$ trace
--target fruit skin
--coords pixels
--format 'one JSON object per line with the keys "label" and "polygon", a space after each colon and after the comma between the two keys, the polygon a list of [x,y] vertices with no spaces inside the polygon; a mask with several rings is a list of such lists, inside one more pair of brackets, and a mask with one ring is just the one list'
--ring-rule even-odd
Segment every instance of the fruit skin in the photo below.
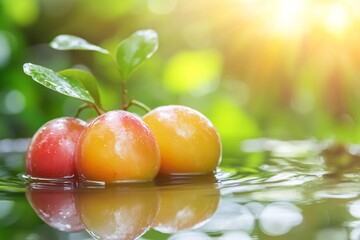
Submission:
{"label": "fruit skin", "polygon": [[80,177],[87,180],[107,182],[112,182],[128,180],[129,181],[144,181],[152,180],[157,175],[160,165],[160,156],[159,149],[154,136],[145,123],[139,118],[133,114],[122,110],[115,110],[103,114],[92,120],[80,138],[77,150],[76,159],[76,167]]}
{"label": "fruit skin", "polygon": [[206,174],[214,171],[221,160],[221,156],[222,148],[219,134],[210,121],[203,115],[199,112],[188,107],[177,105],[171,105],[167,106],[162,106],[154,109],[145,115],[143,119],[153,133],[160,148],[161,160],[160,174]]}
{"label": "fruit skin", "polygon": [[75,168],[74,158],[76,150],[76,146],[81,133],[86,127],[87,123],[81,119],[66,117],[54,119],[44,124],[34,135],[29,145],[26,156],[26,171],[27,175],[37,178],[49,178],[53,179],[58,178],[69,178],[77,176]]}
{"label": "fruit skin", "polygon": [[26,197],[32,207],[39,217],[50,226],[58,230],[66,232],[76,232],[84,230],[82,223],[76,209],[75,200],[75,196],[73,191],[61,189],[37,189],[29,188],[26,193]]}

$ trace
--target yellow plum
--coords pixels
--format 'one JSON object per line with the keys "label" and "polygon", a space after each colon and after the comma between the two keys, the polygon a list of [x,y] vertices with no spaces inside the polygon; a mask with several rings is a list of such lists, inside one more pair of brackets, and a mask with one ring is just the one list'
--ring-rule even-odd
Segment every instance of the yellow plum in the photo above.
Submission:
{"label": "yellow plum", "polygon": [[222,148],[219,134],[214,126],[204,115],[197,111],[188,107],[176,105],[170,105],[168,106],[162,106],[154,109],[145,115],[143,119],[153,133],[160,148],[161,162],[160,173],[165,174],[204,174],[213,172],[221,161],[221,156]]}

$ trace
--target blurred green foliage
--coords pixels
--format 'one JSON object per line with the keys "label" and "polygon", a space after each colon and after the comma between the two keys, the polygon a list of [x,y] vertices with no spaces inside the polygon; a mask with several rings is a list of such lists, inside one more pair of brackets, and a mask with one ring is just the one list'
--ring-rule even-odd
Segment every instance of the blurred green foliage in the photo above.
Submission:
{"label": "blurred green foliage", "polygon": [[[359,64],[360,48],[356,41],[360,36],[354,29],[359,25],[360,8],[352,1],[324,1],[310,2],[297,0],[292,4],[279,0],[270,3],[266,1],[228,0],[223,1],[131,0],[122,1],[108,0],[99,1],[91,0],[0,0],[0,138],[30,137],[40,126],[50,119],[66,115],[71,117],[81,103],[53,92],[35,83],[23,73],[22,66],[26,61],[59,71],[68,68],[77,68],[90,71],[100,80],[100,91],[104,108],[108,110],[120,108],[121,93],[117,70],[106,56],[95,52],[70,51],[66,52],[51,49],[48,44],[56,35],[67,34],[78,36],[114,52],[119,42],[139,29],[155,29],[159,37],[159,48],[155,55],[133,74],[128,82],[129,97],[133,97],[153,108],[160,105],[181,104],[195,108],[210,118],[219,130],[224,144],[224,156],[229,158],[241,156],[241,140],[257,137],[269,137],[285,139],[333,138],[339,141],[356,142],[360,141],[360,130],[357,123],[360,119],[360,112],[357,106],[360,97],[358,93],[360,70]],[[90,109],[83,112],[81,117],[86,119],[96,116]],[[144,114],[141,110],[132,107],[130,111]]]}

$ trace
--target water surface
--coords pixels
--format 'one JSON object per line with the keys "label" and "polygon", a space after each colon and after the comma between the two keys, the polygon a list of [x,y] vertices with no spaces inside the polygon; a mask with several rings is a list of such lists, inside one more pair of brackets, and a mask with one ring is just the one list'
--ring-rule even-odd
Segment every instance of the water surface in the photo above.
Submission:
{"label": "water surface", "polygon": [[174,176],[170,178],[157,178],[153,183],[121,184],[106,186],[75,182],[58,183],[54,182],[29,183],[22,177],[24,169],[24,156],[27,140],[0,140],[0,239],[70,239],[199,239],[237,240],[260,239],[304,239],[325,240],[360,239],[360,160],[360,147],[356,145],[342,145],[331,142],[321,142],[313,140],[299,141],[281,141],[269,139],[260,139],[248,140],[242,144],[243,156],[234,158],[224,157],[222,165],[214,176]]}

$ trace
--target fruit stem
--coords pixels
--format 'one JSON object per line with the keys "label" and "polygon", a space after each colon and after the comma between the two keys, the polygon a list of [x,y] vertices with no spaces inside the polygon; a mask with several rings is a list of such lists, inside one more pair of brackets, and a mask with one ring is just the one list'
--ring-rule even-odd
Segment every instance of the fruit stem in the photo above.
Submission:
{"label": "fruit stem", "polygon": [[151,110],[150,108],[143,103],[136,100],[132,98],[127,103],[127,96],[126,81],[124,78],[122,81],[121,102],[122,100],[122,110],[126,111],[128,110],[130,106],[134,105],[140,108],[146,112],[150,112]]}
{"label": "fruit stem", "polygon": [[126,80],[123,80],[122,83],[122,92],[121,96],[122,102],[122,108],[125,112],[128,109],[129,105],[127,102],[127,93],[126,84]]}
{"label": "fruit stem", "polygon": [[93,103],[86,103],[82,105],[77,109],[77,110],[74,116],[76,118],[78,118],[80,114],[83,110],[87,108],[91,108],[91,107],[96,111],[98,115],[100,115],[104,112],[100,107]]}
{"label": "fruit stem", "polygon": [[151,109],[143,103],[138,101],[134,99],[131,99],[129,102],[128,107],[131,107],[129,106],[134,105],[142,109],[147,113],[151,111]]}
{"label": "fruit stem", "polygon": [[96,111],[98,115],[101,115],[102,114],[102,110],[95,104],[94,103],[90,103],[91,107],[93,107],[95,111]]}
{"label": "fruit stem", "polygon": [[76,118],[78,118],[81,112],[85,109],[90,107],[91,106],[87,103],[86,103],[82,105],[77,109],[77,110],[74,116]]}

